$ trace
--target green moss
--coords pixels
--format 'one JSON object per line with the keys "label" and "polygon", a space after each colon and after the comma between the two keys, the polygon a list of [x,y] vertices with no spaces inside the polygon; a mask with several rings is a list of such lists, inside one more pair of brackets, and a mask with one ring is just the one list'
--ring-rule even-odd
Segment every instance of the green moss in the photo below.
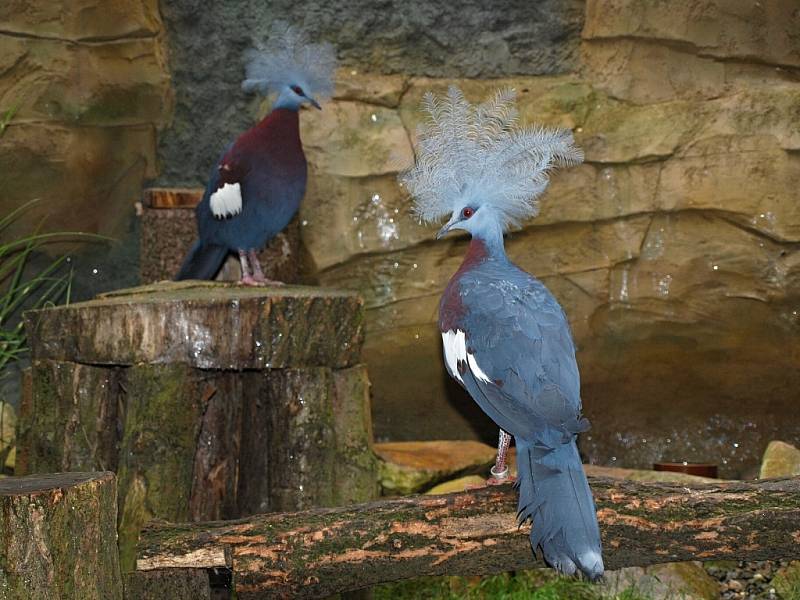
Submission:
{"label": "green moss", "polygon": [[[471,600],[501,599],[506,600],[604,600],[599,588],[587,582],[575,579],[555,576],[552,572],[543,570],[521,571],[514,574],[502,574],[478,578],[450,577],[431,577],[378,586],[373,589],[374,600],[402,600],[409,599],[454,600],[458,599]],[[625,596],[624,600],[638,600],[637,596]]]}
{"label": "green moss", "polygon": [[796,561],[779,571],[772,581],[772,585],[783,600],[800,600],[800,561]]}
{"label": "green moss", "polygon": [[187,520],[196,439],[200,422],[199,394],[195,394],[191,379],[192,369],[182,365],[161,366],[143,365],[128,369],[126,383],[127,401],[123,435],[120,450],[119,489],[120,503],[119,544],[123,573],[132,570],[134,565],[136,540],[141,526],[150,518],[155,517],[178,522]]}

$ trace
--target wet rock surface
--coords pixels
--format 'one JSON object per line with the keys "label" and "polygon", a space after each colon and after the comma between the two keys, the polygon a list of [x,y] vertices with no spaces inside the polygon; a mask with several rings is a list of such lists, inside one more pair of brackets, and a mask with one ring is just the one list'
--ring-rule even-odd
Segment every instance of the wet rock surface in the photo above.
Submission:
{"label": "wet rock surface", "polygon": [[380,484],[386,495],[408,494],[420,491],[440,481],[469,473],[485,473],[495,457],[495,449],[488,445],[472,441],[419,441],[415,442],[375,443],[374,450],[380,460],[379,467]]}
{"label": "wet rock surface", "polygon": [[767,447],[763,456],[759,474],[760,479],[783,477],[794,477],[800,475],[800,450],[796,447],[783,441],[771,441]]}

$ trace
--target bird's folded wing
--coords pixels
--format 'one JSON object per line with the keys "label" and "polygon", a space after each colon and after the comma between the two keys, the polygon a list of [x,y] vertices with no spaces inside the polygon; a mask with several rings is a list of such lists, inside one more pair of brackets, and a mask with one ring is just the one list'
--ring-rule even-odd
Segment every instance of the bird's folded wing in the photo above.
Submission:
{"label": "bird's folded wing", "polygon": [[508,411],[511,418],[517,419],[521,409],[537,420],[573,433],[584,429],[586,425],[581,418],[580,381],[570,330],[563,312],[554,301],[536,305],[526,302],[524,298],[484,298],[478,307],[471,303],[471,322],[466,341],[466,365],[482,395],[500,410]]}
{"label": "bird's folded wing", "polygon": [[245,171],[231,150],[224,155],[217,168],[218,176],[216,184],[216,189],[211,192],[209,199],[210,209],[215,218],[222,219],[241,214],[243,204],[241,180]]}

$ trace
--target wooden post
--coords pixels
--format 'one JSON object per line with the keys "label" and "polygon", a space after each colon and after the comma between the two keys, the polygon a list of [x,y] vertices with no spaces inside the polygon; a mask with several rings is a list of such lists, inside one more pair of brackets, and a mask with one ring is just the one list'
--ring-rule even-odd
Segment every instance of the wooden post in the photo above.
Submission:
{"label": "wooden post", "polygon": [[[530,525],[517,526],[516,515],[517,494],[509,484],[442,496],[420,496],[333,509],[319,509],[287,514],[258,515],[234,522],[186,524],[152,523],[143,532],[136,565],[139,571],[168,568],[178,573],[181,569],[217,569],[231,572],[233,590],[239,600],[273,597],[316,598],[390,581],[427,575],[476,575],[545,566],[534,558],[529,542]],[[590,482],[597,504],[607,569],[696,560],[771,560],[800,558],[800,479],[721,483],[714,485],[691,486],[590,478]]]}
{"label": "wooden post", "polygon": [[28,473],[104,468],[119,472],[119,525],[121,562],[125,571],[133,569],[135,541],[142,525],[153,517],[175,521],[226,519],[272,510],[291,510],[375,498],[376,460],[372,453],[366,371],[358,363],[362,339],[363,302],[353,293],[290,286],[260,289],[201,282],[159,284],[107,295],[93,301],[26,313],[26,320],[33,357],[30,386],[21,415],[21,463]]}
{"label": "wooden post", "polygon": [[[145,191],[139,215],[141,220],[140,231],[140,280],[146,284],[174,278],[197,235],[195,213],[195,207],[201,201],[204,190],[200,188],[150,188]],[[296,217],[284,231],[277,235],[259,255],[267,277],[285,282],[297,282],[299,275],[299,266],[301,262],[299,221]],[[231,255],[219,276],[218,280],[237,280],[240,275],[238,259]]]}
{"label": "wooden post", "polygon": [[17,600],[55,598],[66,600],[113,600],[122,598],[122,585],[116,543],[116,483],[113,473],[64,473],[0,479],[0,508],[2,515],[0,522],[0,599]]}

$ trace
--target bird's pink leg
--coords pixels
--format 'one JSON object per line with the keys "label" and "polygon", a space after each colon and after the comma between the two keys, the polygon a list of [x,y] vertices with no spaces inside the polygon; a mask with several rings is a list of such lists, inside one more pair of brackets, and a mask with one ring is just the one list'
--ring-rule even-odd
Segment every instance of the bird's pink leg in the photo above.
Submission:
{"label": "bird's pink leg", "polygon": [[[247,254],[243,249],[238,251],[242,274],[239,283],[248,286],[257,286],[262,284],[250,274],[250,268],[248,264],[248,258]],[[259,265],[256,260],[256,265]],[[260,272],[260,265],[259,270]]]}
{"label": "bird's pink leg", "polygon": [[284,285],[283,282],[268,279],[265,277],[261,268],[259,259],[255,250],[250,249],[247,254],[253,273],[253,279],[260,285],[273,285],[277,286]]}
{"label": "bird's pink leg", "polygon": [[510,474],[510,470],[507,464],[506,459],[512,436],[500,428],[499,437],[498,448],[495,465],[490,470],[491,477],[487,481],[487,485],[495,485],[502,484],[514,479]]}
{"label": "bird's pink leg", "polygon": [[510,476],[510,470],[507,464],[506,459],[512,436],[500,428],[498,448],[495,465],[490,470],[491,475],[486,481],[484,485],[467,485],[465,489],[469,490],[476,489],[490,485],[499,485],[515,481],[515,477]]}

